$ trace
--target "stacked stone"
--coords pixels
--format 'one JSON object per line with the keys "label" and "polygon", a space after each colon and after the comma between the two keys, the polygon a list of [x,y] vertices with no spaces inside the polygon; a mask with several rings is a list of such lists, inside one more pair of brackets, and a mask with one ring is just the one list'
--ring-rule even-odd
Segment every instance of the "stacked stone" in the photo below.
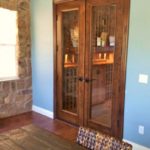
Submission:
{"label": "stacked stone", "polygon": [[19,78],[18,80],[6,81],[0,81],[0,118],[3,118],[19,114],[26,112],[31,111],[32,105],[32,86],[31,65],[31,48],[30,27],[30,1],[28,0],[0,0],[0,7],[5,8],[12,10],[17,10],[18,14],[18,31],[19,35],[18,40],[18,70]]}

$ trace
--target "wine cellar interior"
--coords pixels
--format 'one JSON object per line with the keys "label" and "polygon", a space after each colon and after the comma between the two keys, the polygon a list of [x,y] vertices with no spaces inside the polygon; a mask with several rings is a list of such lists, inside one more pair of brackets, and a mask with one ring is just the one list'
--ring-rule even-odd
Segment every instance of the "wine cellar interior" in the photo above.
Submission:
{"label": "wine cellar interior", "polygon": [[93,13],[92,19],[93,17],[92,26],[92,44],[91,46],[93,59],[92,70],[92,78],[94,79],[92,83],[92,99],[91,106],[92,104],[91,111],[91,119],[100,123],[106,126],[111,127],[112,96],[113,80],[113,69],[114,61],[115,41],[115,35],[116,11],[116,7],[117,6],[114,5],[110,6],[104,6],[106,7],[97,6],[93,7]]}
{"label": "wine cellar interior", "polygon": [[[111,126],[111,116],[112,94],[113,81],[112,79],[115,46],[115,37],[116,9],[115,5],[107,6],[97,6],[93,7],[92,18],[92,38],[91,36],[92,42],[91,47],[92,69],[91,73],[92,78],[91,99],[91,119],[109,127]],[[78,94],[77,90],[78,84],[78,63],[79,47],[78,49],[79,41],[79,31],[78,10],[73,10],[71,11],[63,12],[63,20],[62,24],[63,38],[63,79],[63,102],[62,106],[64,110],[74,113],[77,113],[77,100]]]}
{"label": "wine cellar interior", "polygon": [[63,61],[65,61],[61,64],[63,64],[63,78],[64,76],[63,85],[63,105],[63,109],[73,113],[77,113],[77,106],[76,101],[77,103],[77,98],[78,94],[77,89],[78,84],[77,80],[78,72],[78,40],[79,36],[78,25],[78,11],[76,10],[72,10],[74,11],[64,12],[63,15],[63,20],[62,27],[64,32],[63,33]]}

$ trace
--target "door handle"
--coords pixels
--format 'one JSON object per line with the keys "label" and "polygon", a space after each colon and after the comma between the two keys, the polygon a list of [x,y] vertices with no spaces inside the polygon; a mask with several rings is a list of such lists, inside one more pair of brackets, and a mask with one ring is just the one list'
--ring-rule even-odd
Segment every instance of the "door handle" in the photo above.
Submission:
{"label": "door handle", "polygon": [[85,81],[84,80],[84,78],[82,77],[78,77],[78,80],[81,82]]}
{"label": "door handle", "polygon": [[94,79],[85,78],[85,82],[88,83],[93,81],[97,79],[92,78]]}
{"label": "door handle", "polygon": [[76,79],[81,82],[85,82],[88,83],[93,81],[97,79],[92,78],[94,79],[92,79],[81,77],[77,77]]}

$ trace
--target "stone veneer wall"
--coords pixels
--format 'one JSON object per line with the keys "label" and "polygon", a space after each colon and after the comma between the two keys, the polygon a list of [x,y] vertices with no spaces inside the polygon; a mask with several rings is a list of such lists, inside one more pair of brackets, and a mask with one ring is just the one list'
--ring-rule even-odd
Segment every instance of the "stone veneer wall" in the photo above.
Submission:
{"label": "stone veneer wall", "polygon": [[31,48],[30,27],[30,0],[0,0],[0,7],[18,11],[18,18],[19,38],[18,63],[19,65],[18,68],[19,74],[19,78],[18,80],[8,81],[0,81],[0,118],[3,118],[15,115],[26,112],[31,111],[32,105],[32,87],[31,66]]}

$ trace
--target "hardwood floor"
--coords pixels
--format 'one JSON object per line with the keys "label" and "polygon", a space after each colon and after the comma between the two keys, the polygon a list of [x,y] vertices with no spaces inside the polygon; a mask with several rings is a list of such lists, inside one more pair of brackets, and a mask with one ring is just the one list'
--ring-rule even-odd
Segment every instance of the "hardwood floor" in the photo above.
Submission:
{"label": "hardwood floor", "polygon": [[51,132],[61,137],[62,138],[66,139],[70,141],[75,141],[76,139],[78,128],[74,126],[70,125],[59,120],[54,120],[47,117],[34,112],[30,112],[16,116],[3,119],[0,119],[0,132],[9,131],[7,130],[15,129],[21,127],[25,125],[32,124],[34,124],[45,129],[46,129]]}

